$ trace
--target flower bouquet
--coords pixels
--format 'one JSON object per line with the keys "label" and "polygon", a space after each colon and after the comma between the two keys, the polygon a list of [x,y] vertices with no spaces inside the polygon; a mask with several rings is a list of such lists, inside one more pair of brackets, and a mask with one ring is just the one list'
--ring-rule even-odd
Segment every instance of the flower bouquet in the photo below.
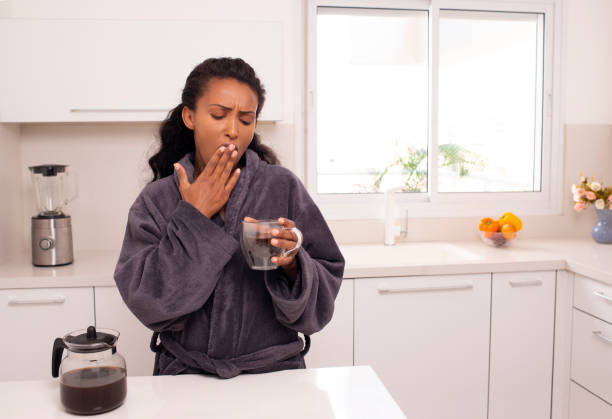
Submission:
{"label": "flower bouquet", "polygon": [[596,181],[592,177],[590,182],[586,177],[581,176],[579,184],[572,184],[572,190],[574,205],[574,210],[581,213],[588,205],[593,204],[596,210],[598,221],[592,231],[592,236],[594,240],[600,243],[612,243],[612,187],[604,187],[601,183]]}
{"label": "flower bouquet", "polygon": [[572,191],[574,202],[574,209],[578,212],[580,212],[590,204],[594,204],[595,208],[599,210],[606,208],[612,209],[612,187],[604,187],[601,183],[596,181],[592,178],[590,183],[585,176],[581,176],[579,185],[573,184],[572,187]]}

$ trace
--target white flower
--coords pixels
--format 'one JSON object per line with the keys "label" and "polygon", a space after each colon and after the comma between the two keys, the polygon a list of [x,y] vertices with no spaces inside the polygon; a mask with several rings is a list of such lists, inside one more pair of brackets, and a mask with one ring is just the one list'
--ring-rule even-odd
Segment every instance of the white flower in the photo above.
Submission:
{"label": "white flower", "polygon": [[572,184],[571,189],[572,193],[575,194],[576,194],[577,186],[574,184]]}
{"label": "white flower", "polygon": [[586,182],[586,178],[585,176],[581,176],[580,179],[580,183],[584,183]]}
{"label": "white flower", "polygon": [[591,190],[595,192],[597,192],[601,190],[601,184],[597,182],[592,182],[590,185]]}
{"label": "white flower", "polygon": [[602,199],[598,199],[595,201],[595,205],[596,209],[600,210],[604,209],[605,205],[604,200]]}
{"label": "white flower", "polygon": [[575,193],[574,192],[573,198],[574,202],[579,202],[581,200],[581,196]]}

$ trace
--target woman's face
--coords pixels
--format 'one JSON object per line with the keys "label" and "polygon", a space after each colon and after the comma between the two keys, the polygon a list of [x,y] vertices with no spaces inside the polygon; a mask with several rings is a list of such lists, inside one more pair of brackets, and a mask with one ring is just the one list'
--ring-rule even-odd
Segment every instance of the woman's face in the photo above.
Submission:
{"label": "woman's face", "polygon": [[256,93],[246,84],[231,78],[214,78],[209,81],[205,92],[197,101],[195,110],[184,107],[182,113],[183,120],[186,126],[194,131],[195,147],[195,167],[201,170],[220,146],[234,144],[238,153],[237,162],[244,153],[252,140],[255,130],[258,101]]}

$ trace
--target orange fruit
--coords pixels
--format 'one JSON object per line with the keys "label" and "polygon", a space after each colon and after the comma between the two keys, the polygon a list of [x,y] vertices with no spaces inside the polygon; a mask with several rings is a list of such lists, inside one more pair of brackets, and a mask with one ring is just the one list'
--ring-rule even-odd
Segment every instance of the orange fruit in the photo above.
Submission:
{"label": "orange fruit", "polygon": [[501,228],[502,235],[508,240],[513,240],[516,236],[516,232],[517,230],[515,226],[511,224],[504,224]]}
{"label": "orange fruit", "polygon": [[494,233],[499,232],[499,223],[496,221],[492,222],[486,226],[484,235],[486,236],[484,237],[490,238],[494,236]]}
{"label": "orange fruit", "polygon": [[522,223],[521,219],[512,213],[510,212],[506,212],[501,216],[499,220],[499,224],[502,226],[507,224],[511,224],[515,227],[515,231],[519,231],[522,227]]}

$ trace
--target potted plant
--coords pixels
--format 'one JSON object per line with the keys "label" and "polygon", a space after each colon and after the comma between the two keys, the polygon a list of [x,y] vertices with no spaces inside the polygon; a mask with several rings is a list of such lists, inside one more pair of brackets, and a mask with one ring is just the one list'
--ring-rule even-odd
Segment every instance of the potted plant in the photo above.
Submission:
{"label": "potted plant", "polygon": [[[403,155],[398,158],[379,172],[375,172],[374,189],[376,191],[380,190],[382,180],[392,167],[399,167],[404,175],[404,190],[408,192],[417,192],[421,191],[425,188],[427,177],[427,171],[424,162],[428,152],[424,149],[415,149],[411,147],[407,147]],[[440,144],[439,149],[440,167],[446,167],[458,173],[461,178],[470,174],[470,170],[484,167],[484,160],[478,155],[457,144]]]}

